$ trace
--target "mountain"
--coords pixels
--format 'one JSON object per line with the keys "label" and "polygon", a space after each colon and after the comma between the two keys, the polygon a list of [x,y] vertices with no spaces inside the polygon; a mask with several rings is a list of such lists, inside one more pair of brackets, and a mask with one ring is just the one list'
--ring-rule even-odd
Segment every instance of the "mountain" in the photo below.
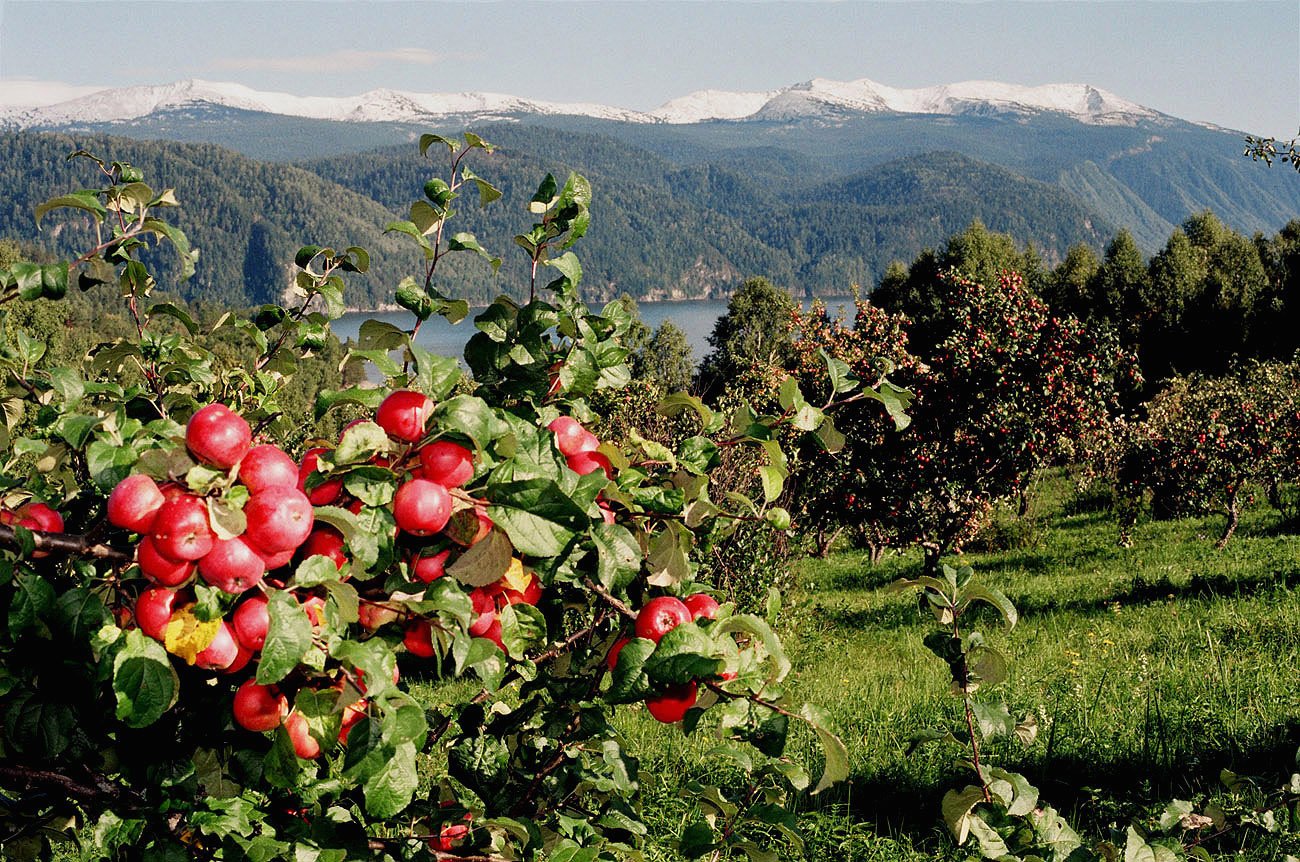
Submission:
{"label": "mountain", "polygon": [[818,78],[776,90],[761,92],[700,91],[670,101],[654,111],[640,112],[589,103],[555,103],[491,93],[420,93],[383,89],[347,97],[313,97],[260,91],[238,84],[191,79],[170,84],[106,89],[43,105],[39,89],[31,89],[31,104],[17,98],[7,107],[0,104],[0,128],[44,128],[134,121],[158,112],[213,106],[303,118],[348,122],[428,122],[451,117],[484,121],[524,115],[569,115],[636,123],[692,124],[712,120],[786,120],[880,112],[935,115],[1057,113],[1085,123],[1122,124],[1161,116],[1156,112],[1085,84],[1057,84],[1034,87],[986,81],[973,81],[920,89],[896,89],[865,79],[841,82]]}
{"label": "mountain", "polygon": [[[1243,160],[1240,134],[1180,120],[1080,83],[1033,87],[977,81],[908,91],[865,80],[840,82],[817,79],[776,90],[756,92],[699,91],[647,111],[479,94],[423,94],[384,90],[347,98],[305,97],[200,81],[84,93],[49,104],[53,90],[33,85],[0,98],[0,155],[10,201],[0,203],[0,235],[28,236],[31,209],[40,199],[76,186],[64,175],[52,182],[49,161],[63,145],[110,148],[115,158],[148,159],[151,176],[164,183],[197,167],[182,197],[205,257],[189,294],[260,302],[284,286],[276,268],[251,265],[268,248],[283,261],[300,242],[372,245],[377,271],[357,285],[352,301],[359,306],[387,302],[396,278],[413,268],[409,250],[378,231],[384,222],[402,217],[435,166],[415,153],[414,141],[427,130],[454,137],[468,128],[499,145],[497,153],[475,159],[476,170],[500,185],[507,199],[486,211],[463,207],[457,228],[474,232],[509,262],[499,278],[472,264],[450,269],[444,290],[473,297],[525,290],[507,239],[531,224],[525,205],[543,174],[582,171],[596,186],[595,226],[579,248],[590,299],[626,293],[645,298],[724,296],[747,275],[764,274],[805,294],[842,294],[852,282],[871,286],[893,259],[908,260],[975,220],[1036,246],[1050,264],[1075,242],[1101,249],[1117,229],[1126,227],[1149,255],[1190,215],[1209,208],[1237,231],[1271,233],[1300,213],[1300,176]],[[320,211],[346,214],[335,223]]]}

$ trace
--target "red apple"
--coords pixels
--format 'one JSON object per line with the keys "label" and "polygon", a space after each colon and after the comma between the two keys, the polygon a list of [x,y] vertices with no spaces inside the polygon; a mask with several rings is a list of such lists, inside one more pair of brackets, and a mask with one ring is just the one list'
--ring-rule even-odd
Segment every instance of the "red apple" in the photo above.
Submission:
{"label": "red apple", "polygon": [[425,426],[435,407],[434,403],[422,393],[409,390],[399,390],[390,394],[380,405],[376,412],[375,421],[392,437],[407,442],[418,442],[424,435]]}
{"label": "red apple", "polygon": [[251,430],[247,422],[240,416],[221,403],[213,403],[204,407],[194,414],[187,425],[185,437],[187,448],[201,462],[222,469],[229,469],[241,460],[249,450],[251,443]]}
{"label": "red apple", "polygon": [[619,638],[614,644],[607,655],[606,660],[607,667],[612,674],[617,664],[618,657],[624,647],[630,642],[630,638]]}
{"label": "red apple", "polygon": [[608,503],[602,501],[597,504],[600,510],[602,521],[607,525],[614,525],[616,517],[614,512]]}
{"label": "red apple", "polygon": [[142,534],[147,534],[150,530],[158,511],[165,501],[165,497],[152,477],[144,474],[132,474],[118,483],[110,494],[107,503],[107,515],[109,522],[116,526]]}
{"label": "red apple", "polygon": [[697,683],[693,680],[686,683],[667,687],[663,692],[646,698],[645,703],[650,714],[659,721],[665,723],[674,723],[682,720],[687,711],[695,704],[697,697]]}
{"label": "red apple", "polygon": [[423,447],[420,451],[420,460],[424,478],[449,488],[462,486],[472,478],[474,473],[473,454],[469,449],[452,442],[444,440],[437,440]]}
{"label": "red apple", "polygon": [[269,626],[268,598],[260,593],[255,593],[241,603],[235,610],[231,618],[231,626],[240,644],[253,651],[262,650]]}
{"label": "red apple", "polygon": [[224,620],[219,623],[217,631],[210,644],[196,655],[194,664],[198,667],[210,670],[221,670],[230,666],[238,658],[239,647],[228,624]]}
{"label": "red apple", "polygon": [[236,639],[237,654],[235,658],[230,665],[218,672],[227,675],[238,673],[242,669],[247,666],[256,653],[246,647]]}
{"label": "red apple", "polygon": [[518,591],[507,587],[502,589],[501,593],[505,604],[517,604],[521,603],[535,606],[540,599],[543,591],[541,584],[535,573],[530,573],[530,580],[523,591]]}
{"label": "red apple", "polygon": [[268,572],[276,570],[290,564],[297,553],[298,549],[289,549],[284,551],[274,552],[269,552],[250,544],[250,546],[261,557]]}
{"label": "red apple", "polygon": [[134,615],[141,631],[148,636],[160,642],[164,641],[166,628],[171,618],[174,606],[177,600],[177,592],[163,587],[151,587],[142,591],[136,602]]}
{"label": "red apple", "polygon": [[158,552],[154,540],[146,534],[141,540],[136,551],[137,561],[143,574],[155,583],[165,587],[176,587],[188,581],[195,569],[194,562],[186,560],[176,561]]}
{"label": "red apple", "polygon": [[152,537],[156,550],[161,554],[173,560],[198,560],[211,550],[214,538],[209,525],[207,507],[202,498],[186,493],[165,502],[158,511],[152,527]]}
{"label": "red apple", "polygon": [[297,487],[299,478],[299,467],[285,452],[276,446],[268,444],[263,444],[251,448],[239,463],[238,480],[254,494],[271,487]]}
{"label": "red apple", "polygon": [[683,602],[691,611],[693,620],[702,618],[715,619],[720,604],[712,597],[704,593],[696,593],[685,598]]}
{"label": "red apple", "polygon": [[238,687],[231,705],[235,721],[244,729],[255,732],[263,732],[273,730],[283,723],[290,709],[286,697],[273,687],[260,685],[250,678]]}
{"label": "red apple", "polygon": [[570,416],[561,416],[551,422],[547,427],[555,434],[557,446],[562,454],[569,457],[585,451],[593,451],[599,447],[599,439]]}
{"label": "red apple", "polygon": [[256,550],[248,544],[243,535],[228,539],[218,539],[214,541],[211,551],[199,560],[198,569],[201,576],[207,583],[227,593],[238,595],[256,586],[261,580],[266,571],[266,564]]}
{"label": "red apple", "polygon": [[307,491],[306,486],[306,479],[312,474],[318,472],[319,456],[329,450],[323,447],[317,447],[308,450],[304,455],[298,473],[297,488],[307,494],[310,502],[316,506],[331,505],[337,501],[342,493],[343,485],[343,479],[330,479]]}
{"label": "red apple", "polygon": [[397,490],[393,505],[394,516],[398,527],[409,534],[420,536],[434,535],[445,527],[451,514],[452,500],[446,488],[429,480],[415,479],[404,484]]}
{"label": "red apple", "polygon": [[567,464],[572,470],[580,475],[586,475],[602,469],[607,477],[613,477],[613,467],[608,457],[598,451],[583,451],[567,457]]}
{"label": "red apple", "polygon": [[496,619],[497,608],[492,594],[487,589],[480,587],[470,591],[473,612],[475,616],[468,630],[469,635],[476,637],[482,636]]}
{"label": "red apple", "polygon": [[369,631],[374,631],[386,624],[397,620],[399,615],[397,611],[383,605],[368,601],[363,599],[358,606],[358,615],[360,624]]}
{"label": "red apple", "polygon": [[346,745],[348,735],[351,728],[365,718],[367,713],[368,701],[361,699],[344,707],[341,716],[341,725],[338,737],[339,742]]}
{"label": "red apple", "polygon": [[494,617],[486,630],[480,636],[493,642],[504,652],[508,652],[503,642],[502,633],[502,628],[500,619]]}
{"label": "red apple", "polygon": [[652,599],[646,603],[638,614],[635,624],[636,636],[658,643],[666,633],[681,624],[691,621],[692,617],[690,609],[679,599],[674,597],[663,596]]}
{"label": "red apple", "polygon": [[304,559],[317,555],[326,557],[335,563],[339,570],[349,561],[344,549],[344,540],[342,534],[334,527],[324,524],[317,524],[308,537],[298,550],[299,556]]}
{"label": "red apple", "polygon": [[312,505],[306,496],[296,488],[272,487],[251,496],[244,509],[247,524],[245,534],[251,544],[261,551],[273,553],[296,550],[306,540],[312,529],[314,521]]}
{"label": "red apple", "polygon": [[323,597],[312,595],[304,599],[301,603],[303,609],[313,627],[317,627],[322,624],[326,601]]}
{"label": "red apple", "polygon": [[430,658],[434,656],[435,652],[432,641],[431,624],[426,620],[418,619],[412,621],[406,628],[403,641],[406,649],[414,655],[421,658]]}
{"label": "red apple", "polygon": [[316,759],[322,752],[320,744],[310,733],[308,723],[301,713],[295,711],[289,713],[284,722],[284,726],[297,756],[304,759]]}
{"label": "red apple", "polygon": [[450,548],[434,554],[417,557],[412,566],[412,575],[415,580],[428,584],[444,575],[447,561],[451,553]]}
{"label": "red apple", "polygon": [[479,506],[469,509],[463,509],[453,512],[444,531],[448,538],[460,545],[467,547],[471,546],[485,538],[491,531],[494,524],[491,518],[487,515],[486,508]]}

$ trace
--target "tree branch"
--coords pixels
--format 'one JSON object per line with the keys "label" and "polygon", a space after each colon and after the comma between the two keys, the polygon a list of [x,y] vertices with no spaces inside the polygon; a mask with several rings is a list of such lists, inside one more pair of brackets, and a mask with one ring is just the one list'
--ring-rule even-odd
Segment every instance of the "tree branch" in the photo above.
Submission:
{"label": "tree branch", "polygon": [[0,764],[0,783],[29,790],[38,788],[59,791],[68,798],[82,803],[99,804],[106,802],[128,802],[134,807],[143,806],[145,801],[126,788],[102,776],[91,773],[87,775],[89,783],[58,772],[15,764]]}
{"label": "tree branch", "polygon": [[[41,532],[42,531],[29,531],[33,537],[34,547],[38,550],[69,556],[91,557],[116,562],[130,562],[135,559],[133,551],[115,547],[97,542],[85,535]],[[23,547],[13,527],[0,525],[0,546],[16,550]]]}
{"label": "tree branch", "polygon": [[625,617],[634,620],[637,618],[638,614],[621,601],[608,592],[605,588],[594,581],[590,578],[584,578],[584,585],[603,599],[612,607]]}

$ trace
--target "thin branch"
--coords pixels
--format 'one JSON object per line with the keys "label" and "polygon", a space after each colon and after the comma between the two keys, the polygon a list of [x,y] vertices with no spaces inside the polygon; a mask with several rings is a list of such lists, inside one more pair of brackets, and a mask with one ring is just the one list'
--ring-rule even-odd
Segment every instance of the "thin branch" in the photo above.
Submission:
{"label": "thin branch", "polygon": [[584,578],[584,585],[590,590],[595,593],[621,614],[626,617],[633,620],[637,618],[638,614],[610,593],[605,588],[589,578]]}
{"label": "thin branch", "polygon": [[[131,562],[134,558],[134,551],[127,550],[96,542],[87,535],[53,533],[31,530],[35,549],[71,556],[90,557],[118,562]],[[16,550],[23,547],[13,527],[0,525],[0,546]]]}

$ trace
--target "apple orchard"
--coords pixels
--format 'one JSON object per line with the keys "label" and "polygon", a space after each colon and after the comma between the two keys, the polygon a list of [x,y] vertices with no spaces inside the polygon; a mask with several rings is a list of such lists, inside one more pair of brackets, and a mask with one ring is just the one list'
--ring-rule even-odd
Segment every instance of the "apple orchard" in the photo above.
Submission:
{"label": "apple orchard", "polygon": [[[1,786],[19,802],[0,813],[28,859],[75,835],[87,858],[588,860],[637,858],[645,838],[637,760],[610,720],[624,704],[644,704],[653,718],[717,739],[717,757],[742,780],[690,787],[694,813],[670,839],[687,858],[738,853],[769,859],[763,843],[794,840],[790,802],[847,776],[847,754],[816,707],[792,702],[783,683],[792,668],[772,627],[780,604],[774,592],[766,614],[743,613],[697,576],[697,555],[742,525],[790,526],[777,501],[788,467],[779,442],[807,434],[834,441],[830,415],[841,400],[888,397],[839,372],[825,405],[809,404],[791,381],[770,414],[742,404],[724,414],[683,393],[658,407],[693,428],[674,448],[637,435],[599,440],[590,397],[628,384],[628,311],[616,302],[593,314],[577,297],[582,270],[571,248],[588,227],[591,190],[582,176],[544,180],[527,206],[535,224],[516,238],[533,279],[527,303],[502,297],[475,317],[464,363],[420,349],[413,337],[431,315],[465,319],[468,306],[441,293],[446,257],[501,267],[475,236],[445,229],[469,190],[486,206],[501,194],[463,162],[492,147],[470,133],[457,142],[426,134],[419,149],[444,171],[388,230],[410,238],[414,274],[396,287],[396,301],[412,313],[410,329],[369,321],[350,357],[383,382],[315,392],[317,414],[352,418],[339,435],[297,445],[279,403],[300,366],[325,347],[330,321],[344,312],[346,279],[369,268],[364,249],[305,246],[295,260],[294,302],[198,323],[185,308],[154,300],[153,245],[171,246],[185,276],[196,255],[166,212],[178,204],[170,190],[155,191],[134,166],[77,153],[98,171],[100,186],[56,197],[36,210],[94,226],[96,243],[74,262],[18,262],[0,270],[1,302],[60,300],[69,286],[118,292],[135,333],[94,349],[81,365],[50,365],[30,337],[0,360],[7,373],[1,576],[7,624],[0,653]],[[758,453],[754,495],[710,493],[723,454],[743,447]],[[796,732],[820,742],[818,763],[802,764],[786,752]],[[408,679],[437,682],[437,705],[413,698]]]}

